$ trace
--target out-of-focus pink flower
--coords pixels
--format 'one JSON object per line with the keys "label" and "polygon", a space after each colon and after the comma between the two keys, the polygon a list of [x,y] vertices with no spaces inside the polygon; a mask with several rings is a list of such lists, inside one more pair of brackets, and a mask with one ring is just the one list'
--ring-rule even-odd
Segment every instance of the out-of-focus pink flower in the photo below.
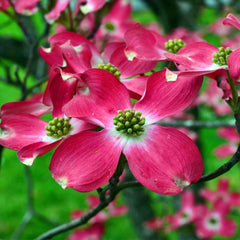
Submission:
{"label": "out-of-focus pink flower", "polygon": [[225,18],[221,18],[219,19],[209,26],[209,31],[214,33],[218,36],[225,36],[229,34],[231,32],[232,28],[231,26],[227,26],[226,24],[223,24]]}
{"label": "out-of-focus pink flower", "polygon": [[154,219],[146,221],[145,224],[149,229],[154,230],[158,230],[163,226],[164,222],[164,220],[159,218],[154,218]]}
{"label": "out-of-focus pink flower", "polygon": [[67,239],[68,240],[101,240],[102,238],[103,233],[104,235],[105,228],[103,224],[99,222],[96,222],[87,227],[80,229],[75,230]]}
{"label": "out-of-focus pink flower", "polygon": [[240,48],[240,34],[235,35],[234,37],[225,39],[222,43],[222,45],[224,48],[229,47],[233,50],[237,50],[235,49]]}
{"label": "out-of-focus pink flower", "polygon": [[221,178],[218,182],[218,187],[216,191],[212,191],[208,189],[205,188],[201,189],[200,194],[200,196],[209,201],[213,203],[219,200],[223,201],[225,203],[229,206],[232,207],[236,206],[240,206],[240,193],[236,192],[231,192],[229,186],[229,179],[225,178]]}
{"label": "out-of-focus pink flower", "polygon": [[237,18],[234,14],[230,13],[229,13],[225,19],[223,20],[223,24],[225,25],[229,25],[234,27],[240,30],[240,22],[239,18]]}
{"label": "out-of-focus pink flower", "polygon": [[74,14],[76,14],[79,8],[80,10],[83,14],[86,14],[94,12],[98,10],[103,7],[106,2],[106,0],[78,0],[75,7],[75,11]]}
{"label": "out-of-focus pink flower", "polygon": [[8,1],[9,0],[0,0],[0,10],[4,10],[8,8],[10,5]]}
{"label": "out-of-focus pink flower", "polygon": [[197,100],[196,100],[198,104],[202,104],[202,103],[213,108],[214,112],[218,115],[226,115],[231,113],[232,111],[228,104],[222,99],[224,99],[228,100],[231,96],[229,92],[230,87],[228,83],[227,83],[225,79],[221,81],[221,86],[225,87],[224,88],[224,92],[219,86],[218,88],[217,81],[212,79],[211,80],[207,82],[206,89],[198,96]]}
{"label": "out-of-focus pink flower", "polygon": [[236,151],[237,149],[237,145],[239,142],[239,135],[235,127],[226,127],[224,128],[219,128],[217,131],[218,135],[227,140],[229,142],[226,144],[224,144],[214,149],[214,152],[217,157],[222,158],[228,157],[233,155]]}
{"label": "out-of-focus pink flower", "polygon": [[225,237],[231,237],[235,235],[236,233],[236,225],[234,221],[230,219],[227,218],[227,214],[229,213],[229,208],[227,204],[220,200],[215,202],[214,205],[213,209],[209,209],[204,205],[199,205],[198,207],[198,211],[199,215],[197,220],[195,221],[196,231],[197,236],[204,239],[206,238],[207,239],[211,238],[215,235],[219,235]]}
{"label": "out-of-focus pink flower", "polygon": [[132,11],[130,3],[123,0],[117,0],[109,12],[102,20],[100,27],[95,36],[96,39],[101,38],[108,39],[108,41],[122,41],[124,34],[128,29],[136,24],[136,22],[131,19],[131,11]]}
{"label": "out-of-focus pink flower", "polygon": [[166,230],[168,232],[190,223],[193,223],[195,220],[197,216],[196,206],[195,203],[194,194],[193,192],[189,190],[185,190],[181,195],[181,207],[176,214],[171,216],[167,216],[167,219],[170,225],[169,226]]}
{"label": "out-of-focus pink flower", "polygon": [[[166,81],[164,71],[153,73],[148,79],[146,91],[143,98],[133,106],[130,101],[129,93],[125,87],[112,73],[99,69],[89,69],[81,77],[90,90],[88,96],[77,94],[69,103],[64,106],[63,110],[67,116],[82,118],[98,125],[104,129],[100,131],[86,131],[79,134],[77,138],[69,138],[54,152],[50,166],[53,178],[58,182],[65,183],[64,188],[71,187],[78,191],[82,192],[94,190],[106,183],[115,172],[121,152],[126,156],[131,171],[139,182],[153,191],[163,194],[176,194],[182,191],[183,187],[197,181],[201,177],[203,167],[200,153],[192,140],[182,133],[173,128],[162,127],[154,123],[161,119],[182,110],[188,106],[195,97],[201,85],[202,79],[183,78],[179,81],[171,82]],[[126,115],[130,122],[126,124],[127,128],[124,134]],[[137,121],[139,126],[134,126]]]}

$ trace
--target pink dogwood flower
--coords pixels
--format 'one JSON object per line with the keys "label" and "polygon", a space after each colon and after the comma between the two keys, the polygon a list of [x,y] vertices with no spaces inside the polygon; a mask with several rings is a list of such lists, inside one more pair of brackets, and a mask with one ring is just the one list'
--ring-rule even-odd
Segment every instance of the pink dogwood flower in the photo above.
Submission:
{"label": "pink dogwood flower", "polygon": [[171,231],[187,224],[192,223],[194,222],[197,216],[196,206],[195,203],[194,194],[193,192],[189,190],[185,190],[181,195],[181,207],[175,215],[169,216],[167,218],[170,225],[166,230],[167,231]]}
{"label": "pink dogwood flower", "polygon": [[200,194],[200,196],[209,201],[213,203],[219,200],[223,201],[225,203],[229,206],[232,207],[236,206],[240,206],[240,193],[236,192],[231,192],[229,186],[229,179],[225,178],[221,178],[218,182],[218,186],[216,191],[213,191],[205,188],[201,189]]}
{"label": "pink dogwood flower", "polygon": [[196,232],[197,236],[203,239],[207,239],[211,238],[215,235],[219,235],[225,237],[231,237],[235,235],[236,233],[236,225],[234,221],[230,219],[227,218],[227,214],[229,213],[229,208],[224,202],[220,201],[216,201],[214,204],[213,209],[209,209],[204,205],[198,205],[198,210],[199,216],[197,220],[195,222]]}
{"label": "pink dogwood flower", "polygon": [[99,131],[85,131],[65,140],[56,150],[51,158],[50,170],[54,179],[65,188],[70,187],[81,192],[86,192],[94,190],[106,183],[112,176],[116,170],[121,152],[126,156],[130,170],[139,182],[153,191],[163,194],[177,194],[185,187],[198,180],[202,173],[203,168],[201,156],[194,142],[184,134],[173,128],[163,127],[155,123],[161,119],[184,109],[191,103],[199,90],[202,81],[198,78],[184,78],[179,81],[168,83],[165,78],[165,71],[156,72],[149,77],[145,93],[141,100],[133,105],[130,100],[129,92],[121,82],[112,74],[107,71],[99,69],[91,69],[82,74],[82,79],[88,87],[88,95],[78,94],[67,104],[62,109],[68,117],[77,117],[98,125],[103,129]]}

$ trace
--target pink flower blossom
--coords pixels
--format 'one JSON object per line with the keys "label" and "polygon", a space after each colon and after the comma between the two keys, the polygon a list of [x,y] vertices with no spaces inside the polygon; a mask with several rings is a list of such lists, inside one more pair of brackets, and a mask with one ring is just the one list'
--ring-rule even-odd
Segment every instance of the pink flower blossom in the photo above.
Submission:
{"label": "pink flower blossom", "polygon": [[213,209],[209,209],[204,205],[200,205],[198,206],[198,210],[199,216],[195,223],[197,236],[201,238],[206,239],[212,238],[215,234],[225,237],[230,237],[235,235],[236,233],[236,225],[234,221],[230,219],[227,218],[227,214],[229,213],[229,209],[228,207],[224,202],[220,201],[215,201]]}
{"label": "pink flower blossom", "polygon": [[194,194],[193,192],[189,190],[185,190],[181,195],[181,207],[175,215],[169,216],[167,218],[170,225],[166,230],[167,231],[171,231],[180,227],[187,224],[192,223],[194,222],[197,216],[196,206],[195,203]]}
{"label": "pink flower blossom", "polygon": [[[174,128],[167,128],[154,124],[159,120],[182,110],[188,106],[196,95],[201,85],[201,78],[183,78],[179,81],[168,83],[165,78],[165,71],[155,72],[148,80],[146,92],[141,100],[135,104],[131,105],[129,94],[125,87],[112,73],[99,69],[91,69],[82,74],[82,79],[87,85],[89,89],[88,97],[78,94],[68,103],[64,106],[63,110],[67,116],[76,117],[89,121],[104,129],[100,131],[87,131],[77,134],[75,138],[68,138],[57,148],[52,157],[50,167],[53,178],[65,188],[70,187],[78,191],[83,192],[94,190],[106,183],[112,176],[116,170],[121,152],[126,156],[130,170],[139,182],[153,191],[163,194],[177,194],[185,187],[196,181],[200,178],[203,169],[201,156],[194,142],[185,135]],[[124,117],[131,119],[131,124],[138,122],[137,126],[128,127],[124,133],[124,126],[121,122]],[[129,126],[130,122],[125,124]]]}
{"label": "pink flower blossom", "polygon": [[201,189],[200,194],[200,196],[209,201],[213,203],[219,200],[223,201],[225,203],[229,206],[231,207],[236,206],[240,206],[240,193],[235,192],[231,192],[229,186],[229,179],[225,178],[221,178],[218,182],[218,187],[216,191],[212,191],[208,189],[205,188]]}

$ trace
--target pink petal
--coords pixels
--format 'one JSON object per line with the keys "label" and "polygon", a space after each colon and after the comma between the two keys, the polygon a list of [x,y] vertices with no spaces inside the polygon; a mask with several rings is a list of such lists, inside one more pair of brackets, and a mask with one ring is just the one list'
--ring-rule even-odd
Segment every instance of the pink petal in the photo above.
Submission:
{"label": "pink petal", "polygon": [[106,2],[106,0],[78,0],[78,1],[75,8],[77,9],[81,8],[80,9],[84,15],[85,14],[86,14],[97,11],[98,10],[103,7],[103,6]]}
{"label": "pink petal", "polygon": [[127,57],[130,61],[134,59],[134,57],[144,60],[159,61],[163,61],[167,60],[167,59],[164,54],[166,51],[164,45],[166,41],[166,39],[162,36],[153,31],[149,30],[146,29],[139,24],[136,24],[136,25],[127,31],[124,36],[126,44],[125,53]]}
{"label": "pink petal", "polygon": [[201,156],[194,142],[184,134],[173,128],[165,128],[158,125],[151,125],[146,128],[146,132],[141,140],[134,142],[134,140],[129,140],[124,148],[123,152],[126,156],[131,171],[139,182],[151,190],[161,194],[168,194],[170,195],[180,193],[183,187],[197,181],[202,176],[203,166]]}
{"label": "pink petal", "polygon": [[228,145],[224,144],[226,145],[222,145],[214,149],[214,154],[219,158],[223,158],[228,157],[232,155],[236,152],[237,148],[236,146]]}
{"label": "pink petal", "polygon": [[222,225],[220,229],[219,230],[219,234],[222,236],[228,237],[233,236],[235,236],[237,230],[237,226],[235,222],[232,220],[228,219],[224,219],[224,221],[222,221]]}
{"label": "pink petal", "polygon": [[200,190],[200,196],[205,199],[211,202],[214,202],[217,198],[218,197],[216,193],[208,189],[203,188],[203,189]]}
{"label": "pink petal", "polygon": [[40,102],[30,101],[24,101],[22,102],[10,102],[6,103],[1,106],[0,117],[7,114],[27,113],[37,116],[40,116],[50,112],[51,111],[51,107],[47,106]]}
{"label": "pink petal", "polygon": [[206,70],[211,68],[213,64],[212,60],[213,58],[213,53],[219,51],[218,48],[206,42],[193,42],[195,43],[190,43],[179,50],[177,54],[168,53],[170,52],[165,53],[165,56],[176,63],[180,64],[183,68],[187,68],[187,70]]}
{"label": "pink petal", "polygon": [[231,193],[229,197],[230,197],[230,202],[231,206],[240,206],[240,193],[236,192],[232,192],[234,193]]}
{"label": "pink petal", "polygon": [[185,190],[182,194],[181,197],[182,205],[185,206],[193,206],[195,201],[194,193],[193,192],[189,190]]}
{"label": "pink petal", "polygon": [[69,187],[81,192],[86,192],[94,190],[100,187],[110,179],[116,169],[122,148],[123,147],[119,140],[111,136],[107,130],[103,130],[99,132],[93,132],[87,131],[72,136],[68,138],[57,148],[52,157],[50,165],[50,170],[54,179],[64,188]]}
{"label": "pink petal", "polygon": [[0,127],[0,144],[6,147],[11,149],[18,150],[25,146],[33,143],[37,141],[42,141],[42,140],[46,134],[45,126],[49,124],[48,123],[37,117],[33,115],[27,114],[16,114],[12,115],[4,115],[1,122]]}
{"label": "pink petal", "polygon": [[50,151],[59,145],[62,140],[62,139],[59,140],[52,143],[46,142],[37,142],[26,146],[22,148],[18,151],[17,155],[20,161],[26,165],[31,166],[36,158],[39,156],[43,155]]}
{"label": "pink petal", "polygon": [[17,13],[21,14],[30,15],[35,13],[38,9],[37,4],[40,0],[25,1],[26,0],[16,0],[14,4],[15,9]]}
{"label": "pink petal", "polygon": [[220,180],[219,178],[218,187],[218,191],[226,193],[229,191],[229,180],[226,178],[221,178]]}
{"label": "pink petal", "polygon": [[45,15],[45,19],[51,24],[58,18],[60,17],[61,12],[63,12],[67,7],[70,2],[70,0],[57,0],[55,7],[47,14]]}
{"label": "pink petal", "polygon": [[228,60],[229,72],[231,77],[238,79],[240,75],[240,63],[239,65],[240,57],[240,48],[238,48],[229,55]]}
{"label": "pink petal", "polygon": [[167,82],[165,75],[165,70],[164,70],[153,73],[148,79],[146,91],[143,97],[139,102],[135,104],[135,109],[141,111],[143,114],[143,116],[150,116],[150,122],[155,122],[165,117],[170,116],[176,113],[181,111],[190,105],[196,96],[202,84],[202,77],[192,78],[186,78],[180,77],[177,81],[173,81]]}
{"label": "pink petal", "polygon": [[140,99],[144,93],[146,89],[147,82],[147,78],[148,80],[149,76],[138,76],[140,77],[136,77],[127,79],[121,79],[121,81],[126,87],[130,92],[130,94],[131,98],[138,99]]}
{"label": "pink petal", "polygon": [[[121,78],[126,78],[134,76],[139,74],[143,74],[150,71],[156,66],[156,62],[152,61],[146,61],[135,58],[131,61],[128,60],[124,53],[125,44],[123,43],[117,47],[113,52],[110,57],[109,62],[116,66],[120,71],[121,73]],[[106,48],[104,51],[104,52],[108,50],[107,47],[109,46],[106,46]],[[112,44],[116,45],[116,43],[110,43],[110,45]]]}
{"label": "pink petal", "polygon": [[239,135],[235,127],[225,127],[223,128],[219,128],[217,131],[218,135],[230,141],[238,143],[239,139]]}
{"label": "pink petal", "polygon": [[117,115],[117,111],[131,108],[129,93],[123,84],[111,73],[107,71],[100,69],[90,69],[81,75],[82,80],[86,83],[88,91],[86,94],[79,93],[67,104],[64,106],[63,110],[66,115],[70,117],[80,117],[78,118],[86,117],[90,119],[96,119],[101,122],[96,123],[102,126],[112,125],[112,120],[113,116]]}
{"label": "pink petal", "polygon": [[53,118],[56,117],[61,117],[63,116],[62,107],[72,99],[74,95],[75,94],[77,81],[76,80],[72,81],[63,81],[59,73],[52,79],[50,86],[49,87],[49,91],[51,99],[53,106],[53,110],[52,114]]}
{"label": "pink petal", "polygon": [[226,18],[223,20],[223,24],[226,25],[234,26],[236,28],[240,30],[240,21],[234,14],[230,13],[231,14],[228,14]]}

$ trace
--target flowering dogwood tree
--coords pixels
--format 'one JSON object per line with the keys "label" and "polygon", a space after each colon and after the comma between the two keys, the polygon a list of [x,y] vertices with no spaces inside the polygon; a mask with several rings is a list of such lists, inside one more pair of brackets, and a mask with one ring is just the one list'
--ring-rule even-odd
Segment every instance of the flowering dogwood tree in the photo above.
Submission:
{"label": "flowering dogwood tree", "polygon": [[[174,203],[180,202],[181,206],[175,214],[166,213],[161,217],[151,214],[149,201],[141,202],[143,208],[150,213],[141,224],[145,229],[139,236],[143,239],[168,239],[168,234],[188,225],[194,225],[194,230],[190,229],[191,233],[201,239],[211,238],[215,235],[234,236],[237,228],[234,220],[227,218],[232,208],[240,205],[240,193],[230,193],[228,179],[221,179],[216,193],[200,185],[227,172],[240,161],[239,143],[240,123],[240,104],[238,90],[240,72],[239,57],[240,48],[229,36],[220,47],[204,40],[203,33],[189,31],[181,26],[168,34],[156,23],[144,25],[132,17],[132,7],[131,2],[124,0],[107,1],[103,0],[49,1],[0,0],[0,11],[10,22],[14,22],[23,34],[28,51],[26,61],[14,59],[11,63],[3,58],[3,73],[0,80],[19,89],[21,93],[20,99],[2,104],[0,114],[0,158],[4,148],[15,150],[19,160],[25,167],[28,190],[28,209],[19,227],[13,235],[13,239],[18,239],[31,219],[35,217],[45,222],[50,220],[38,213],[33,206],[30,170],[43,155],[50,159],[49,168],[52,178],[64,189],[69,188],[81,194],[96,191],[96,195],[88,195],[89,211],[85,213],[76,208],[72,214],[72,220],[41,233],[36,239],[49,239],[79,226],[66,240],[101,239],[105,232],[105,223],[110,217],[138,211],[129,202],[130,190],[134,188],[138,189],[134,196],[136,201],[146,194],[142,189],[146,188],[152,194],[159,196],[182,194],[179,202],[175,197]],[[200,147],[198,133],[193,131],[203,127],[219,127],[218,134],[229,141],[226,145],[217,148],[213,151],[219,158],[230,156],[230,160],[211,171],[206,171],[205,155]],[[237,15],[230,13],[208,28],[218,36],[228,36],[234,28],[237,33],[240,29],[240,19]],[[230,121],[197,121],[194,110],[206,105],[213,110],[215,118],[228,114]],[[122,190],[129,207],[115,205],[115,199]],[[36,32],[32,32],[34,19],[36,13],[42,18],[35,27]],[[199,202],[194,196],[193,190],[206,200]],[[22,66],[21,72],[13,64]],[[212,207],[207,206],[206,201],[211,201]],[[223,30],[219,30],[219,23]]]}

